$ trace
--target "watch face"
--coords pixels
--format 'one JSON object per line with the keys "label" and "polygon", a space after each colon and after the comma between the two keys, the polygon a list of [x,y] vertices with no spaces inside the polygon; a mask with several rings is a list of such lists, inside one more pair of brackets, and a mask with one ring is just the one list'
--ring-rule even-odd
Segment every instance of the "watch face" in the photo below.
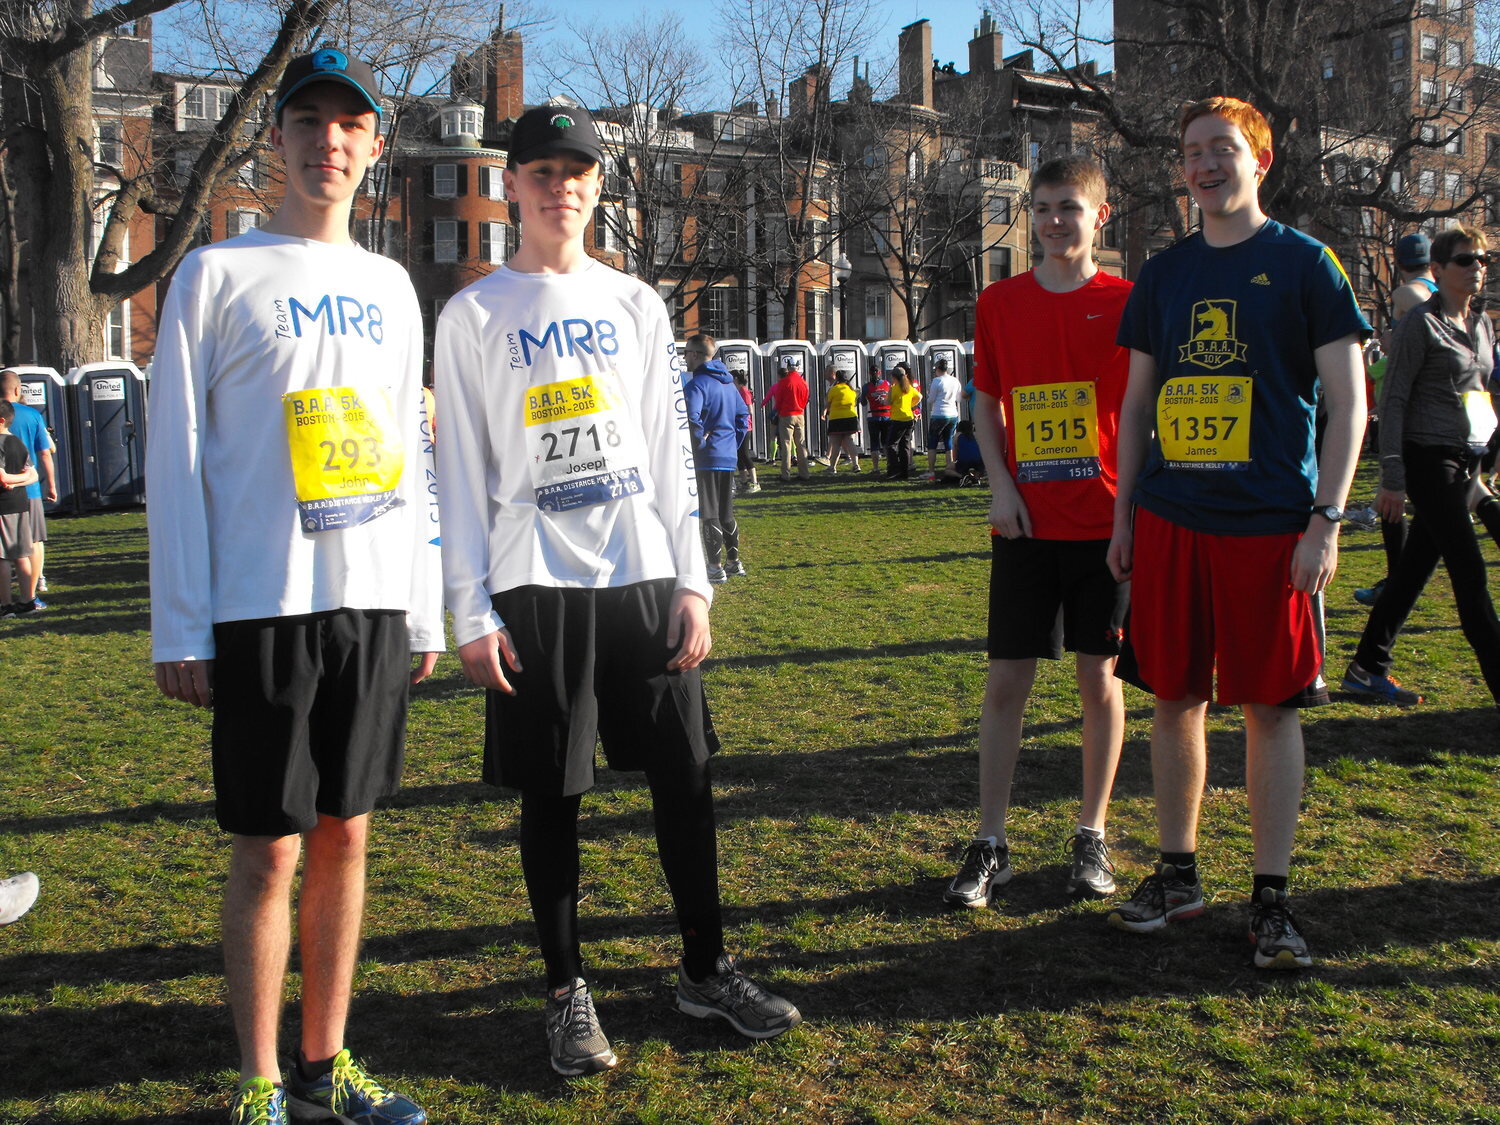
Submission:
{"label": "watch face", "polygon": [[1322,507],[1318,510],[1320,514],[1330,521],[1335,523],[1340,522],[1343,516],[1343,510],[1336,506],[1330,505]]}

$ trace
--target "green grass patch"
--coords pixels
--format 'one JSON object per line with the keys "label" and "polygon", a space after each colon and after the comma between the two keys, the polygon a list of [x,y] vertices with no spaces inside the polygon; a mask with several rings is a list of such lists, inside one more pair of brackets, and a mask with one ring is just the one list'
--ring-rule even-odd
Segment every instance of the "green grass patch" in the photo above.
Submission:
{"label": "green grass patch", "polygon": [[[609,1075],[562,1083],[548,1069],[541,1026],[541,973],[516,855],[516,799],[477,782],[484,706],[449,654],[413,699],[406,789],[378,816],[371,852],[369,910],[349,1042],[376,1070],[427,1104],[435,1123],[762,1122],[1500,1122],[1500,858],[1500,723],[1459,629],[1447,580],[1440,571],[1402,638],[1395,674],[1431,700],[1409,712],[1342,701],[1305,714],[1309,771],[1293,886],[1318,967],[1294,979],[1258,974],[1250,965],[1243,904],[1250,876],[1241,727],[1235,711],[1210,709],[1211,766],[1200,840],[1210,907],[1202,920],[1147,939],[1111,931],[1101,905],[1065,901],[1063,844],[1077,814],[1079,720],[1069,663],[1044,663],[1032,704],[1009,833],[1018,874],[994,910],[950,914],[939,901],[976,817],[975,743],[984,672],[988,493],[848,478],[782,486],[771,477],[764,492],[739,500],[749,577],[720,588],[708,693],[726,750],[716,761],[723,893],[731,942],[755,974],[803,1008],[805,1027],[763,1045],[677,1014],[671,1000],[678,939],[655,856],[649,795],[640,776],[604,773],[584,807],[583,935],[600,1014],[623,1063]],[[220,973],[216,918],[228,847],[213,823],[206,715],[161,700],[150,680],[144,516],[130,512],[54,521],[49,549],[50,608],[38,622],[0,625],[0,651],[12,698],[1,727],[0,875],[33,868],[44,884],[36,910],[0,936],[0,1122],[221,1122],[236,1056]],[[1155,838],[1148,757],[1150,700],[1127,688],[1128,737],[1109,832],[1125,889],[1149,869]],[[1384,572],[1378,534],[1349,531],[1328,607],[1331,673],[1342,672],[1366,615],[1349,594]]]}

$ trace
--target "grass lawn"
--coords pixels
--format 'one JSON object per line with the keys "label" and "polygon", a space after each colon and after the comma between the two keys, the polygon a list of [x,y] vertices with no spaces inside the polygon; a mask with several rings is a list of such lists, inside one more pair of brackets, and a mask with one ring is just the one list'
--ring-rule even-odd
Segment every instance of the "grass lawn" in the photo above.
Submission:
{"label": "grass lawn", "polygon": [[[349,1041],[372,1067],[426,1104],[434,1122],[1225,1122],[1500,1122],[1500,722],[1457,625],[1450,588],[1440,573],[1403,637],[1395,674],[1430,700],[1409,712],[1342,701],[1306,714],[1309,772],[1292,889],[1318,965],[1300,976],[1269,976],[1252,969],[1243,911],[1250,876],[1241,728],[1235,711],[1211,711],[1211,769],[1199,847],[1211,907],[1202,919],[1150,938],[1112,931],[1102,905],[1065,902],[1063,859],[1078,794],[1078,715],[1068,662],[1041,670],[1009,829],[1017,875],[995,910],[949,913],[939,899],[976,821],[975,740],[984,669],[988,492],[845,478],[783,487],[772,475],[764,492],[739,501],[750,577],[720,589],[708,691],[726,751],[716,760],[723,892],[731,941],[754,974],[801,1006],[806,1025],[764,1045],[678,1014],[670,1001],[678,941],[656,862],[643,779],[606,773],[585,804],[583,931],[602,1021],[622,1059],[612,1074],[564,1083],[549,1071],[541,1028],[541,970],[518,867],[516,800],[477,781],[483,703],[450,654],[414,696],[405,791],[375,821],[367,927]],[[212,819],[206,715],[160,699],[150,679],[144,515],[130,511],[52,523],[49,608],[41,622],[0,624],[0,664],[9,688],[1,732],[0,875],[36,869],[44,887],[33,913],[0,933],[0,1122],[222,1122],[236,1059],[220,974],[216,913],[227,848]],[[1147,871],[1155,848],[1148,757],[1150,699],[1127,688],[1128,738],[1108,832],[1125,892]],[[1331,673],[1339,675],[1365,619],[1349,592],[1384,572],[1377,533],[1346,532],[1341,572],[1327,601]]]}

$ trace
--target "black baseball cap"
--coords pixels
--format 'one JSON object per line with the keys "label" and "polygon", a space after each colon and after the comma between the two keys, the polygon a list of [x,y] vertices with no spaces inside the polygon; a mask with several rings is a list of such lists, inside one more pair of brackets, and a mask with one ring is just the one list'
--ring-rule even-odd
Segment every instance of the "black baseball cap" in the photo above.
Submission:
{"label": "black baseball cap", "polygon": [[378,117],[382,112],[378,80],[368,63],[350,56],[339,48],[326,47],[312,53],[295,57],[289,62],[277,89],[274,104],[274,114],[278,118],[287,101],[297,92],[307,86],[321,82],[335,82],[343,84],[358,92]]}
{"label": "black baseball cap", "polygon": [[548,105],[534,108],[523,113],[513,127],[509,149],[509,163],[515,165],[524,164],[560,152],[571,152],[603,166],[604,156],[594,121],[588,111],[580,107]]}

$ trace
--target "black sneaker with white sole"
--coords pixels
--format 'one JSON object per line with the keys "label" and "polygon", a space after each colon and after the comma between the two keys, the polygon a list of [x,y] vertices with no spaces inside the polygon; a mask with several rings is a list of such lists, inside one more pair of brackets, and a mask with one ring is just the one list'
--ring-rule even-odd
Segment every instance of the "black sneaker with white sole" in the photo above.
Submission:
{"label": "black sneaker with white sole", "polygon": [[987,908],[995,891],[1010,881],[1013,874],[1008,858],[1008,847],[992,843],[989,838],[979,838],[969,844],[959,871],[943,891],[944,902],[950,905],[971,908]]}

